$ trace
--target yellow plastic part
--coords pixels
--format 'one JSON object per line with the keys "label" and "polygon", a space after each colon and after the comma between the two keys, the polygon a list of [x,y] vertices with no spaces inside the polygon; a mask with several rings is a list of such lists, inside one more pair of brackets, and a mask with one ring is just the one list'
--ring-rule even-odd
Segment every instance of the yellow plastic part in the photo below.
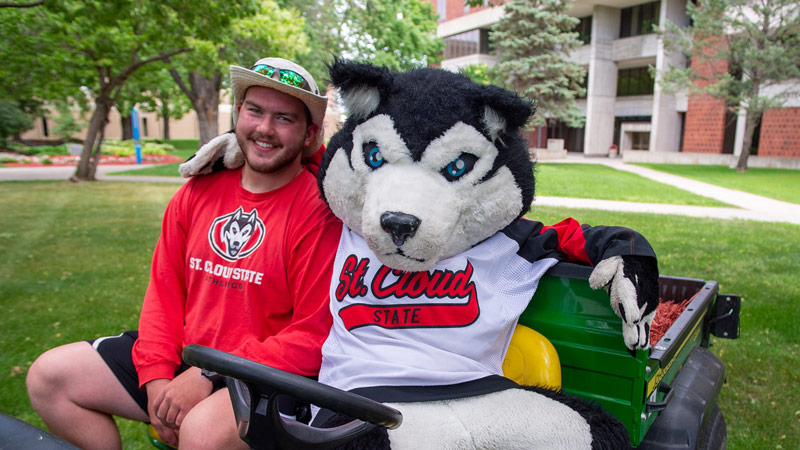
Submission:
{"label": "yellow plastic part", "polygon": [[561,370],[560,361],[556,350],[550,341],[537,331],[522,325],[517,325],[504,360],[503,367],[504,376],[522,385],[533,385],[557,389],[561,389]]}
{"label": "yellow plastic part", "polygon": [[174,449],[177,450],[177,447],[175,447],[162,441],[158,433],[155,428],[152,424],[147,424],[146,429],[148,438],[153,446],[160,450],[170,450]]}

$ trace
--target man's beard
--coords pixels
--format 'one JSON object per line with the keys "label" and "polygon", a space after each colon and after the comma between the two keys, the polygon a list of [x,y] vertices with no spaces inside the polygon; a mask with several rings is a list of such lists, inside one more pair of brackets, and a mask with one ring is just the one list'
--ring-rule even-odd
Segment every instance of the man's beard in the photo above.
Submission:
{"label": "man's beard", "polygon": [[[237,139],[245,157],[245,161],[249,168],[256,172],[264,174],[269,174],[277,172],[292,164],[299,154],[303,151],[303,138],[293,145],[287,145],[281,144],[280,149],[274,151],[268,160],[258,157],[251,157],[250,152],[258,152],[252,147],[258,147],[254,142],[260,138],[258,134],[252,133],[243,141],[237,135]],[[265,139],[259,139],[263,141],[269,141]]]}

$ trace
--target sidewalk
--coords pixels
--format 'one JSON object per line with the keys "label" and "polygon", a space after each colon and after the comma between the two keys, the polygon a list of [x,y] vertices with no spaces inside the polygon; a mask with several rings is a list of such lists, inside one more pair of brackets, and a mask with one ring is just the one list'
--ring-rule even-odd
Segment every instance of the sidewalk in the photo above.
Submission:
{"label": "sidewalk", "polygon": [[[536,196],[533,206],[554,206],[572,208],[599,209],[612,211],[678,215],[724,219],[739,219],[800,224],[800,205],[776,200],[689,179],[622,162],[620,159],[600,158],[587,158],[580,155],[569,155],[567,159],[552,162],[584,163],[603,164],[616,169],[634,173],[649,179],[732,205],[734,207],[707,207],[665,204],[643,203],[590,199]],[[19,180],[67,180],[74,172],[74,167],[26,167],[24,168],[0,168],[0,181]],[[98,180],[109,181],[125,181],[182,183],[187,180],[178,176],[172,177],[130,176],[112,176],[108,174],[117,171],[131,170],[151,166],[111,165],[99,165],[97,173]]]}
{"label": "sidewalk", "polygon": [[[28,167],[0,168],[0,181],[25,180],[68,180],[75,172],[75,166],[40,166],[36,167]],[[107,181],[127,181],[150,182],[182,183],[187,180],[182,178],[176,173],[176,177],[132,176],[110,176],[109,174],[113,172],[141,169],[154,166],[150,164],[145,165],[98,165],[96,176],[98,180]]]}
{"label": "sidewalk", "polygon": [[790,203],[694,180],[626,163],[617,158],[588,158],[581,155],[568,155],[567,160],[554,160],[545,162],[559,162],[601,164],[620,170],[625,171],[702,196],[712,198],[736,207],[737,208],[715,207],[705,207],[682,205],[643,203],[603,200],[550,197],[536,197],[534,204],[575,208],[588,208],[614,211],[680,215],[726,219],[741,219],[771,222],[783,222],[800,224],[800,204]]}

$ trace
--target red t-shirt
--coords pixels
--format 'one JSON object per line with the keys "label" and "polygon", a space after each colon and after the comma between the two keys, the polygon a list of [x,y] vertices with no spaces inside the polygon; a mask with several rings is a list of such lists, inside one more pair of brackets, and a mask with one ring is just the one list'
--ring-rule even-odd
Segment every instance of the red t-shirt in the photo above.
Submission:
{"label": "red t-shirt", "polygon": [[172,379],[181,361],[181,351],[187,344],[200,344],[238,355],[292,373],[309,376],[318,374],[321,358],[320,349],[330,330],[331,320],[328,304],[328,290],[331,282],[332,264],[341,232],[341,224],[320,198],[315,177],[305,170],[287,185],[268,193],[254,194],[241,188],[241,168],[193,178],[184,185],[169,202],[164,217],[161,236],[154,251],[150,282],[144,299],[139,327],[139,336],[132,353],[141,386],[156,378]]}

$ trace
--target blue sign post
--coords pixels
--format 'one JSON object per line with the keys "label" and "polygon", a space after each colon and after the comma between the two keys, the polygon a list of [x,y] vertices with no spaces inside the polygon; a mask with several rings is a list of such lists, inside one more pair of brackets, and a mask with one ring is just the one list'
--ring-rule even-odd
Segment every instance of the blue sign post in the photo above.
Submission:
{"label": "blue sign post", "polygon": [[141,165],[142,161],[141,144],[140,139],[139,124],[138,115],[135,107],[133,107],[131,116],[133,136],[135,145],[136,163]]}

